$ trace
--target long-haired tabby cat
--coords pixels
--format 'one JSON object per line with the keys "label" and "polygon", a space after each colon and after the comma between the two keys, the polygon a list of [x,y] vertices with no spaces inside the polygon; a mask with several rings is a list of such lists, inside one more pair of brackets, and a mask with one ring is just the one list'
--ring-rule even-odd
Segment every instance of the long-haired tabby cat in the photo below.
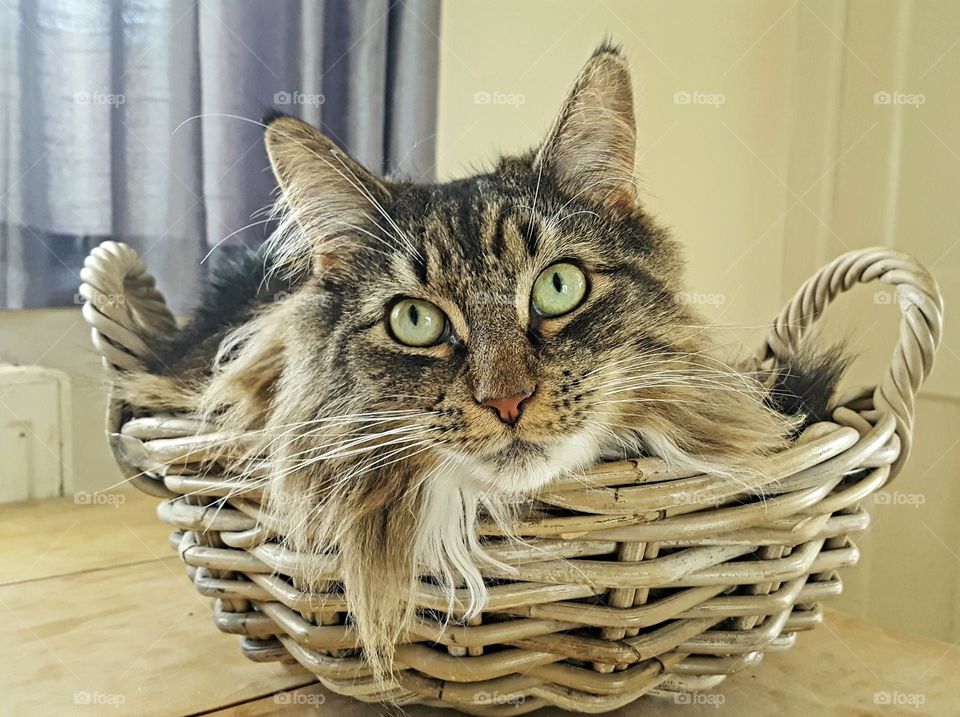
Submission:
{"label": "long-haired tabby cat", "polygon": [[779,373],[788,408],[751,376],[717,359],[703,320],[677,296],[683,290],[678,246],[644,211],[635,189],[636,134],[630,76],[618,49],[604,45],[586,63],[542,144],[529,153],[504,158],[492,170],[453,182],[425,185],[375,178],[317,130],[290,116],[268,118],[264,139],[280,189],[280,229],[263,251],[219,274],[195,318],[174,336],[154,341],[151,365],[118,380],[131,406],[213,416],[227,429],[248,437],[267,459],[266,510],[284,527],[290,547],[307,554],[337,554],[347,603],[366,656],[381,676],[413,613],[411,597],[425,575],[448,593],[464,587],[472,598],[467,615],[482,609],[486,592],[481,570],[489,560],[474,528],[480,510],[503,522],[510,503],[594,462],[608,447],[626,444],[684,470],[722,474],[736,480],[739,467],[780,449],[802,424],[823,411],[841,364],[827,359]]}

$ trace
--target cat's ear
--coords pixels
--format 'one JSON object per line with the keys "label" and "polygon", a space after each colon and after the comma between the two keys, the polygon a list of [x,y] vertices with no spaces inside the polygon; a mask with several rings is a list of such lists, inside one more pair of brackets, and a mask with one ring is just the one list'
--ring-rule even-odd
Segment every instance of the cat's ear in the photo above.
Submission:
{"label": "cat's ear", "polygon": [[294,117],[279,115],[265,119],[265,146],[289,216],[294,219],[302,230],[303,239],[309,242],[317,256],[328,256],[340,243],[336,239],[350,233],[351,228],[368,225],[377,206],[388,198],[389,192],[385,185],[317,129]]}
{"label": "cat's ear", "polygon": [[634,168],[636,149],[636,132],[631,81],[626,62],[618,49],[603,45],[594,54],[581,71],[546,139],[535,155],[534,171],[549,171],[564,188],[571,192],[597,201],[616,213],[630,213],[638,207],[634,179]]}

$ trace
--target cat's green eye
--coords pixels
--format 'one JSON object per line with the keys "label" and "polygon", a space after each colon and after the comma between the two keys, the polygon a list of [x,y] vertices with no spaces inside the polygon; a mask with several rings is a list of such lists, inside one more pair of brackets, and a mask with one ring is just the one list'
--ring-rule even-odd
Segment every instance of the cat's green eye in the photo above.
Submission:
{"label": "cat's green eye", "polygon": [[560,262],[550,266],[539,275],[533,286],[531,298],[534,307],[542,316],[555,317],[568,313],[578,307],[584,300],[587,289],[587,277],[581,268],[571,263]]}
{"label": "cat's green eye", "polygon": [[403,344],[416,347],[424,347],[431,346],[439,342],[444,335],[447,321],[445,314],[437,307],[429,302],[413,299],[402,299],[392,306],[388,319],[390,331],[395,339]]}

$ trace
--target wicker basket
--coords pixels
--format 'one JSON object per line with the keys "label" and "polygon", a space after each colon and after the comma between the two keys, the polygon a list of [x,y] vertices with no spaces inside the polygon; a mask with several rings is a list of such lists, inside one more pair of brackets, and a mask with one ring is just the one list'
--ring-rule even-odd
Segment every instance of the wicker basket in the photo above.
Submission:
{"label": "wicker basket", "polygon": [[[529,545],[494,549],[498,559],[517,568],[517,574],[486,573],[491,579],[489,606],[480,618],[443,624],[444,600],[425,583],[416,601],[422,610],[407,640],[395,650],[396,684],[386,688],[373,679],[344,620],[345,603],[339,594],[307,594],[298,590],[296,560],[273,540],[279,532],[261,521],[257,491],[222,500],[238,483],[215,463],[223,442],[214,427],[176,416],[132,417],[127,407],[112,402],[107,429],[117,461],[135,486],[161,499],[159,517],[176,528],[171,538],[199,592],[213,599],[215,622],[222,631],[241,635],[244,654],[256,661],[297,660],[331,690],[363,700],[439,705],[483,715],[520,714],[548,705],[591,714],[612,710],[645,695],[710,689],[733,673],[756,664],[766,651],[788,649],[798,633],[821,622],[820,601],[841,593],[838,569],[856,564],[859,552],[849,536],[870,524],[861,502],[899,472],[910,449],[915,394],[930,371],[941,335],[942,300],[934,279],[911,257],[882,248],[844,254],[808,280],[775,320],[759,360],[793,351],[813,321],[837,295],[859,283],[878,281],[895,287],[902,316],[899,342],[880,384],[840,398],[831,423],[813,425],[794,446],[768,461],[748,492],[729,481],[705,475],[679,475],[655,458],[598,464],[582,478],[559,481],[540,496],[532,517],[515,527]],[[92,252],[83,271],[84,315],[93,328],[93,341],[110,370],[134,368],[147,350],[140,337],[170,331],[175,322],[134,250],[109,241]],[[332,560],[327,568],[332,586],[338,578]]]}

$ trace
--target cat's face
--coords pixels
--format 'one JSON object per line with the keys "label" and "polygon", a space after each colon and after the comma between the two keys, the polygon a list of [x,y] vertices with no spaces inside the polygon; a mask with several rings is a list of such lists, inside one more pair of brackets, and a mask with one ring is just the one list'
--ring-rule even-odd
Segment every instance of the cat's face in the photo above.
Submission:
{"label": "cat's face", "polygon": [[665,240],[640,217],[601,216],[602,207],[562,193],[548,180],[519,164],[490,175],[440,187],[395,189],[395,201],[382,206],[412,247],[383,253],[359,249],[307,290],[297,325],[322,350],[310,353],[325,386],[334,396],[357,395],[370,410],[420,410],[423,415],[407,418],[429,427],[438,453],[465,466],[489,488],[525,490],[539,486],[558,473],[592,461],[617,420],[618,378],[632,358],[651,357],[666,347],[663,325],[675,323],[679,310],[671,277],[675,272]]}
{"label": "cat's face", "polygon": [[[267,129],[267,145],[288,205],[295,236],[278,246],[290,258],[306,258],[312,277],[298,294],[291,320],[291,358],[298,368],[285,378],[288,395],[314,395],[318,406],[339,406],[344,414],[398,411],[395,421],[376,424],[399,456],[423,452],[486,489],[521,492],[536,489],[560,473],[595,461],[601,445],[632,438],[638,425],[682,441],[664,427],[669,410],[682,411],[712,384],[709,364],[694,358],[701,347],[697,318],[678,300],[679,269],[673,242],[642,212],[634,190],[635,133],[629,76],[619,55],[599,51],[584,69],[542,147],[526,156],[504,160],[493,172],[446,184],[422,186],[376,180],[316,131],[291,117],[276,119]],[[689,380],[681,386],[676,375],[684,372]],[[692,443],[681,450],[704,449]]]}

